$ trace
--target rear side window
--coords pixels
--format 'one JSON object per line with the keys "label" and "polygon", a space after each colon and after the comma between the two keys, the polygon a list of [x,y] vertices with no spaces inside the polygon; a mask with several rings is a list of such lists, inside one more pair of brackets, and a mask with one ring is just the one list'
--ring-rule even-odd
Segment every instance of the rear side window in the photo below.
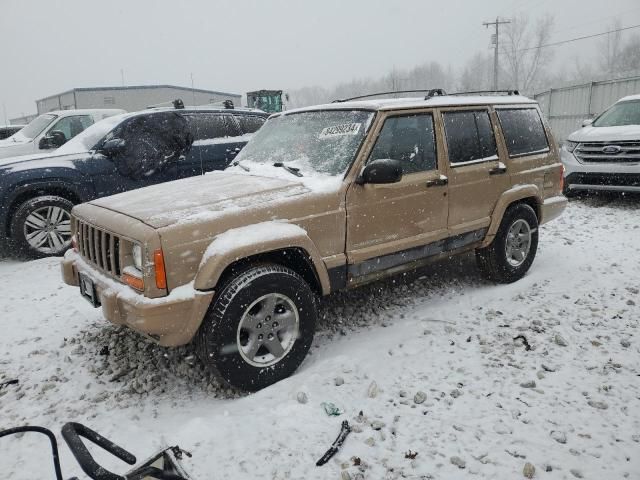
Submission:
{"label": "rear side window", "polygon": [[436,168],[436,153],[433,118],[431,113],[397,117],[391,117],[386,120],[370,156],[369,161],[379,159],[395,159],[401,162],[404,174],[433,170]]}
{"label": "rear side window", "polygon": [[236,118],[240,125],[241,129],[244,134],[253,133],[260,129],[265,122],[267,118],[254,115],[237,115]]}
{"label": "rear side window", "polygon": [[543,152],[549,149],[548,142],[538,110],[534,108],[528,108],[524,109],[497,109],[497,114],[500,121],[508,152],[510,157],[538,153]]}
{"label": "rear side window", "polygon": [[194,137],[194,141],[229,137],[240,136],[239,130],[231,115],[225,114],[205,113],[199,114],[184,114],[189,123],[190,129]]}
{"label": "rear side window", "polygon": [[443,113],[449,160],[452,165],[495,159],[497,155],[496,144],[488,113],[485,109],[476,111],[459,111]]}

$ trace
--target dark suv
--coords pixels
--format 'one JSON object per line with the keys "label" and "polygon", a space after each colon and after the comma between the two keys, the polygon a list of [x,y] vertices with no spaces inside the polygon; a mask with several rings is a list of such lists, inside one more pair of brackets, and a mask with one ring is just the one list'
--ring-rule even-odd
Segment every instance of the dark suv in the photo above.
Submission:
{"label": "dark suv", "polygon": [[[19,157],[0,160],[0,224],[2,245],[17,254],[36,257],[62,254],[71,245],[70,212],[74,204],[150,185],[203,174],[209,171],[225,169],[246,143],[253,132],[259,129],[269,115],[257,110],[226,108],[188,107],[179,109],[168,108],[154,109],[111,117],[95,124],[51,154]],[[167,198],[167,205],[181,199]]]}
{"label": "dark suv", "polygon": [[0,124],[0,140],[6,139],[21,130],[26,125],[13,125],[1,126]]}

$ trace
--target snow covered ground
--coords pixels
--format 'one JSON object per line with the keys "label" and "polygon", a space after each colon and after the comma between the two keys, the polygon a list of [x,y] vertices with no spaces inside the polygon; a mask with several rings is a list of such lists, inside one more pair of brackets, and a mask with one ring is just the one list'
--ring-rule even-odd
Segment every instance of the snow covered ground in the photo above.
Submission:
{"label": "snow covered ground", "polygon": [[[73,288],[62,285],[56,258],[24,263],[12,260],[0,261],[0,382],[17,377],[21,383],[0,389],[0,428],[29,424],[46,426],[58,432],[65,421],[81,421],[136,454],[140,461],[165,443],[179,445],[194,455],[183,463],[194,479],[349,479],[436,478],[518,479],[527,461],[535,467],[535,479],[640,479],[640,198],[604,197],[572,201],[564,216],[542,228],[538,256],[528,276],[513,285],[493,285],[479,278],[469,258],[429,267],[407,281],[395,278],[325,300],[322,321],[311,354],[294,376],[256,394],[241,396],[210,383],[190,348],[163,349],[126,330],[112,327]],[[35,434],[0,440],[0,470],[4,479],[52,478],[47,443]],[[343,418],[354,427],[340,452],[322,468],[314,465],[337,436]],[[60,446],[65,477],[82,474],[65,446]],[[326,415],[321,402],[334,402],[344,413],[338,417]],[[98,458],[117,472],[124,472],[126,466],[98,454]],[[525,336],[532,349],[527,350],[517,336]],[[302,391],[308,402],[297,401]]]}

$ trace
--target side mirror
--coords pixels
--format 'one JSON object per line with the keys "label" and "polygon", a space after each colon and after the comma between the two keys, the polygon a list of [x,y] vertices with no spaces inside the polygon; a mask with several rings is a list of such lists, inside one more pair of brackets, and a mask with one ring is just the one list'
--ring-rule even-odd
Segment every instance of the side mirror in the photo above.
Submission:
{"label": "side mirror", "polygon": [[390,159],[376,159],[366,165],[360,176],[355,182],[359,184],[387,184],[399,182],[402,178],[403,173],[401,164],[398,160]]}
{"label": "side mirror", "polygon": [[591,125],[593,123],[593,119],[584,119],[582,123],[582,127],[585,127]]}
{"label": "side mirror", "polygon": [[53,149],[58,148],[66,143],[67,139],[63,132],[58,130],[55,130],[50,132],[40,140],[39,145],[39,149]]}
{"label": "side mirror", "polygon": [[98,150],[101,153],[107,157],[112,158],[117,156],[123,153],[125,149],[126,144],[125,140],[118,138],[114,138],[106,141]]}

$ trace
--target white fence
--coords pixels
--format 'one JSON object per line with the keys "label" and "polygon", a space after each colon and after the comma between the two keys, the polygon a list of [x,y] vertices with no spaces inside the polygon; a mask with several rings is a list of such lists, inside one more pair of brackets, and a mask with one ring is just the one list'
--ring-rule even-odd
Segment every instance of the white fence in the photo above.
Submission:
{"label": "white fence", "polygon": [[569,134],[580,128],[583,120],[594,116],[600,113],[623,96],[635,94],[640,94],[640,77],[601,81],[578,85],[553,89],[534,95],[547,119],[558,142],[566,139]]}

